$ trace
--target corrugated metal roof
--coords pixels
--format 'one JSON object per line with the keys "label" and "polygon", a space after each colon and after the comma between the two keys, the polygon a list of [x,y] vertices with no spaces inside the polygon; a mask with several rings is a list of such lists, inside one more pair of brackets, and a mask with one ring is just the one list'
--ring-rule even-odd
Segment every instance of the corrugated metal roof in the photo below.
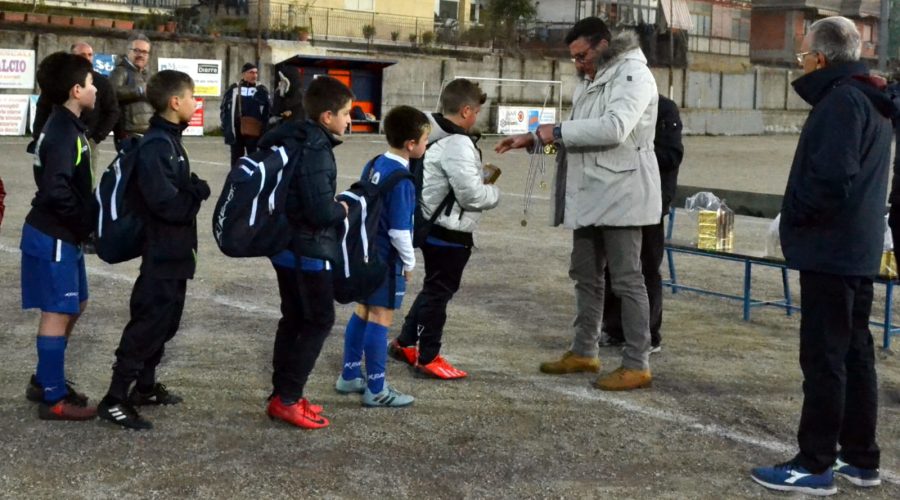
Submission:
{"label": "corrugated metal roof", "polygon": [[668,24],[671,28],[689,31],[693,28],[692,18],[687,4],[687,0],[660,0],[660,4],[662,8]]}

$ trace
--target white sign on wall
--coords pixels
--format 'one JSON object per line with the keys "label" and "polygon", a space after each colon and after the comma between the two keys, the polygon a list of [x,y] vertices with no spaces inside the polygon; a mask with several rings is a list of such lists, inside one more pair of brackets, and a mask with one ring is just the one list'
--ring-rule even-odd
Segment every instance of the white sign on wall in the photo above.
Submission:
{"label": "white sign on wall", "polygon": [[158,70],[177,70],[188,74],[193,80],[195,85],[194,96],[204,96],[219,97],[222,93],[222,61],[216,60],[194,59],[164,58],[158,58]]}
{"label": "white sign on wall", "polygon": [[9,89],[26,89],[30,90],[34,88],[34,77],[36,69],[35,64],[35,50],[7,49],[0,49],[0,88]]}
{"label": "white sign on wall", "polygon": [[0,94],[0,135],[5,136],[25,135],[26,129],[26,120],[31,96],[26,94]]}
{"label": "white sign on wall", "polygon": [[556,123],[556,108],[547,108],[520,106],[499,106],[497,132],[501,134],[518,134],[533,131],[541,124],[551,124]]}

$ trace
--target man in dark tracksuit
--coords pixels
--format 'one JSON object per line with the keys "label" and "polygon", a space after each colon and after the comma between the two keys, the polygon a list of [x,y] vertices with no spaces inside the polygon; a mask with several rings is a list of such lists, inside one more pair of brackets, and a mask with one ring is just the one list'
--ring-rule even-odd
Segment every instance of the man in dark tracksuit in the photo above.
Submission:
{"label": "man in dark tracksuit", "polygon": [[812,108],[800,136],[783,199],[780,224],[781,245],[789,267],[800,271],[801,300],[800,351],[804,398],[798,433],[799,453],[790,461],[770,467],[753,468],[751,477],[769,489],[826,495],[835,493],[834,475],[838,475],[858,486],[880,485],[879,470],[880,452],[876,440],[878,400],[873,341],[869,326],[873,292],[873,277],[878,273],[883,247],[885,200],[889,173],[892,136],[891,118],[897,116],[897,108],[884,91],[884,80],[870,76],[866,64],[859,61],[860,36],[852,20],[836,16],[819,20],[811,26],[797,57],[805,74],[793,82],[794,89]]}
{"label": "man in dark tracksuit", "polygon": [[[662,280],[660,269],[664,254],[664,246],[665,236],[664,221],[676,192],[678,171],[684,154],[682,139],[682,125],[678,108],[674,101],[660,95],[654,147],[660,173],[662,197],[662,219],[659,224],[642,227],[641,265],[648,296],[650,313],[651,353],[659,352],[661,348],[662,300]],[[624,337],[621,321],[621,300],[613,293],[606,293],[604,301],[604,308],[601,345],[624,345]],[[612,290],[608,267],[604,274],[606,290]]]}
{"label": "man in dark tracksuit", "polygon": [[[139,405],[177,404],[182,400],[156,381],[156,369],[163,355],[165,343],[172,339],[179,327],[185,299],[187,280],[193,278],[196,266],[197,238],[196,217],[202,202],[211,194],[208,185],[191,172],[187,153],[181,143],[181,135],[191,114],[181,123],[175,123],[156,114],[150,119],[150,127],[140,143],[138,160],[126,196],[135,201],[145,223],[145,241],[140,272],[133,289],[130,305],[131,319],[125,328],[118,348],[109,390],[97,410],[100,417],[126,427],[139,429],[152,428],[151,424],[139,416],[133,407]],[[162,71],[152,80],[165,78],[170,71]],[[129,392],[129,388],[134,381],[136,386]]]}
{"label": "man in dark tracksuit", "polygon": [[263,131],[268,122],[270,111],[269,92],[264,85],[257,83],[258,75],[258,68],[253,63],[246,63],[242,68],[242,76],[239,82],[230,86],[225,92],[222,101],[220,111],[220,119],[222,124],[225,143],[230,145],[232,167],[243,155],[249,155],[257,151],[257,143],[261,137],[248,135],[245,130],[241,130],[241,118],[246,117],[258,120]]}

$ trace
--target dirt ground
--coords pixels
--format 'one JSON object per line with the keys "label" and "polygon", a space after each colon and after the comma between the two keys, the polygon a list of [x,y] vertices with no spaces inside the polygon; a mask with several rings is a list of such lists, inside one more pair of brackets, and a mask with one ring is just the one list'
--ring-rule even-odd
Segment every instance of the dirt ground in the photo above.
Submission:
{"label": "dirt ground", "polygon": [[[520,153],[493,155],[494,138],[484,139],[485,160],[501,166],[502,206],[486,215],[459,294],[450,305],[444,352],[450,360],[471,373],[468,379],[449,383],[416,379],[397,362],[389,362],[388,380],[418,398],[413,408],[362,410],[357,397],[336,395],[332,385],[340,369],[343,327],[352,309],[339,306],[338,321],[307,387],[307,397],[324,406],[333,424],[323,431],[303,431],[270,421],[264,412],[278,304],[274,273],[266,260],[232,260],[219,253],[209,233],[213,199],[200,211],[200,268],[191,283],[181,331],[170,344],[160,372],[162,381],[186,399],[182,406],[145,410],[157,428],[150,432],[129,432],[100,423],[41,422],[22,394],[35,364],[34,338],[38,313],[20,310],[18,239],[34,187],[24,139],[4,138],[0,145],[5,160],[0,171],[9,193],[0,242],[0,495],[4,498],[389,498],[759,498],[771,495],[749,479],[749,468],[783,461],[793,455],[802,393],[797,348],[798,319],[772,308],[754,309],[751,322],[742,322],[740,303],[686,293],[665,294],[664,351],[652,357],[653,388],[619,395],[591,389],[592,375],[548,376],[538,373],[538,363],[559,356],[572,340],[573,292],[567,269],[571,232],[547,226],[547,193],[538,190],[527,228],[520,225],[528,158]],[[90,302],[69,346],[66,373],[94,400],[107,389],[114,350],[127,319],[127,303],[138,264],[107,265],[89,255]],[[774,193],[782,192],[797,136],[690,138],[680,180],[685,184]],[[900,498],[900,373],[897,356],[878,350],[881,397],[879,436],[885,485],[870,492],[839,481],[843,497]],[[678,255],[678,268],[682,282],[735,293],[741,290],[742,267],[734,263]],[[226,171],[227,151],[220,138],[186,140],[195,170],[218,191]],[[350,185],[364,162],[384,149],[381,137],[355,135],[337,150],[342,185]],[[739,217],[736,245],[751,251],[761,250],[768,221]],[[755,275],[754,292],[776,298],[780,290],[780,273],[764,268]],[[619,366],[619,352],[608,348],[601,352],[604,372]],[[874,316],[883,314],[884,289],[877,285]],[[688,232],[689,218],[678,214],[676,234]],[[403,309],[422,283],[419,269]],[[110,146],[104,144],[101,162],[111,160]],[[797,275],[792,275],[794,299],[798,299]],[[872,328],[880,347],[881,329]]]}

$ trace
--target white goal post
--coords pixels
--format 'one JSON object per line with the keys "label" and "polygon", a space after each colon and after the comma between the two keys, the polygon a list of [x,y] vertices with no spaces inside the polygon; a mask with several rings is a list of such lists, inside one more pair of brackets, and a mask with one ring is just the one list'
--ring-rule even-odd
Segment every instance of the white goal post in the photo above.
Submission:
{"label": "white goal post", "polygon": [[[513,103],[503,103],[495,102],[490,105],[497,108],[497,113],[489,133],[512,133],[513,127],[525,127],[523,131],[527,131],[531,120],[535,118],[541,123],[561,122],[562,106],[562,81],[558,80],[518,79],[468,76],[464,75],[458,75],[451,79],[446,79],[441,86],[441,94],[447,84],[455,79],[462,78],[476,82],[493,82],[497,87],[543,87],[543,92],[533,98],[512,99]],[[550,96],[555,93],[554,105],[547,107]],[[438,98],[435,109],[440,109],[440,92]],[[492,93],[488,92],[489,99],[498,94],[496,90]],[[507,97],[503,101],[511,101]],[[546,110],[553,110],[552,114]],[[553,120],[547,120],[550,116]]]}

